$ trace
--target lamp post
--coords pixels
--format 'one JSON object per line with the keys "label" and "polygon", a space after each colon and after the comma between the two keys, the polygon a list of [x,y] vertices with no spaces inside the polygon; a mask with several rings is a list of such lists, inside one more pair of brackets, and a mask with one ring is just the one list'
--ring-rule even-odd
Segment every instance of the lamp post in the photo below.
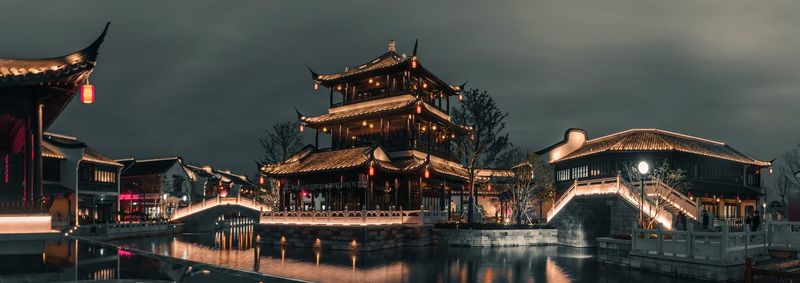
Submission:
{"label": "lamp post", "polygon": [[641,194],[640,203],[639,222],[643,229],[643,216],[645,191],[644,184],[644,178],[649,172],[650,168],[649,164],[645,161],[641,161],[638,163],[637,170],[640,175],[640,192]]}

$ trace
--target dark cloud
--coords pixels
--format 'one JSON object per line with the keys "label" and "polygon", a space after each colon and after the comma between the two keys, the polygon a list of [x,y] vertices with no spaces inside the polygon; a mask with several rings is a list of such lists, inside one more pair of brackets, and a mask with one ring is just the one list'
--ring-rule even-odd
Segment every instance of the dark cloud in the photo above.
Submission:
{"label": "dark cloud", "polygon": [[509,113],[508,129],[516,144],[538,149],[560,139],[565,129],[579,126],[595,136],[634,127],[656,127],[723,141],[756,158],[770,159],[799,142],[800,76],[800,4],[794,2],[706,1],[647,1],[588,1],[584,3],[552,1],[490,3],[454,1],[438,1],[411,3],[367,1],[265,1],[177,2],[55,1],[51,3],[22,1],[0,4],[0,23],[3,27],[0,57],[38,57],[59,55],[84,46],[98,34],[105,20],[113,22],[93,79],[98,91],[97,103],[88,107],[74,101],[50,130],[79,136],[113,157],[180,155],[194,162],[253,173],[253,159],[261,153],[257,139],[273,122],[294,119],[294,106],[311,115],[324,112],[328,97],[313,94],[306,65],[320,72],[333,72],[362,63],[384,52],[387,39],[397,39],[400,51],[410,52],[413,40],[419,38],[421,59],[429,68],[454,84],[469,80],[471,86],[489,90]]}

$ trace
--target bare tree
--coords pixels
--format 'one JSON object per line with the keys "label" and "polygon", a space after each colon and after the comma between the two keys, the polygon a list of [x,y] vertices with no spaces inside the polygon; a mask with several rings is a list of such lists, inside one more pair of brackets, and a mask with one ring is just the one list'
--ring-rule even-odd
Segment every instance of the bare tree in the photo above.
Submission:
{"label": "bare tree", "polygon": [[495,166],[499,158],[510,146],[508,135],[503,133],[505,126],[504,120],[509,114],[501,111],[493,99],[487,92],[476,89],[465,91],[460,105],[454,109],[452,116],[454,122],[471,128],[471,134],[457,138],[456,143],[456,153],[468,171],[469,204],[468,211],[468,223],[475,223],[474,211],[477,207],[476,200],[477,195],[476,188],[476,174],[478,169]]}
{"label": "bare tree", "polygon": [[783,154],[781,158],[782,163],[778,173],[777,185],[778,193],[781,194],[781,190],[783,190],[782,196],[782,201],[786,204],[785,200],[788,194],[792,191],[800,190],[800,145],[797,146]]}
{"label": "bare tree", "polygon": [[273,164],[285,162],[290,156],[302,148],[302,138],[298,130],[300,125],[298,122],[292,121],[275,123],[272,128],[266,130],[266,137],[259,139],[259,140],[264,150],[264,156],[257,162],[260,167],[266,164]]}
{"label": "bare tree", "polygon": [[[645,182],[646,192],[645,201],[650,202],[648,213],[650,215],[657,215],[665,211],[667,206],[679,200],[681,195],[691,184],[686,179],[686,174],[685,170],[679,168],[673,169],[665,159],[661,164],[657,166],[649,173],[645,175],[640,174],[634,164],[629,163],[623,164],[624,171],[631,186],[638,186],[643,181]],[[641,219],[640,226],[646,229],[653,229],[656,219],[655,217]]]}
{"label": "bare tree", "polygon": [[516,224],[523,224],[523,217],[528,217],[529,212],[538,206],[540,209],[545,200],[552,200],[555,190],[552,177],[552,173],[547,164],[540,159],[538,155],[530,151],[525,152],[521,150],[515,149],[511,152],[519,152],[517,160],[521,158],[520,162],[511,168],[513,174],[511,183],[508,189],[511,197],[512,214]]}

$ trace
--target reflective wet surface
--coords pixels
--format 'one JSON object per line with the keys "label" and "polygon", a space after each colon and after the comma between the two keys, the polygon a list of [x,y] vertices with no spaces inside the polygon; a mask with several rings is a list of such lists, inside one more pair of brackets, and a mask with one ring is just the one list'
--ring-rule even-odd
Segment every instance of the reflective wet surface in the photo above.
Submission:
{"label": "reflective wet surface", "polygon": [[68,282],[82,280],[102,280],[133,279],[137,281],[156,282],[259,282],[228,274],[216,273],[204,269],[192,268],[187,264],[178,263],[140,255],[108,245],[92,244],[86,241],[72,240],[64,238],[58,238],[50,240],[22,241],[0,251],[0,282]]}
{"label": "reflective wet surface", "polygon": [[239,269],[317,282],[649,282],[688,282],[688,280],[597,263],[594,249],[580,249],[556,246],[492,248],[420,247],[358,253],[343,251],[274,247],[253,244],[251,226],[231,228],[213,233],[147,238],[119,241],[119,245],[170,256]]}

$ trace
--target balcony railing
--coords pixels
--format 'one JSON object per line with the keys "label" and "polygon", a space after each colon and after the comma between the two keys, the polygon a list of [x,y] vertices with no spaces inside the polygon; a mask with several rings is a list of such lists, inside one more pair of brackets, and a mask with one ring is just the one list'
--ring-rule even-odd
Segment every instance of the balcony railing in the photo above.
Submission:
{"label": "balcony railing", "polygon": [[264,212],[261,217],[260,223],[265,224],[287,224],[310,225],[395,225],[401,224],[406,225],[418,225],[431,224],[446,221],[448,215],[447,211],[413,210],[388,210],[384,211],[376,210],[369,210],[351,211],[345,210],[343,211],[294,211],[284,212],[280,211],[272,212]]}
{"label": "balcony railing", "polygon": [[[378,94],[373,94],[361,96],[357,96],[357,98],[351,100],[333,103],[329,106],[332,108],[364,102],[396,96],[402,95],[406,94],[414,96],[419,95],[423,97],[430,94],[423,91],[422,92],[415,90],[408,89],[406,90],[397,90],[389,92],[382,92]],[[445,113],[448,113],[447,109],[443,109],[430,101],[427,101],[430,105],[439,110]]]}

